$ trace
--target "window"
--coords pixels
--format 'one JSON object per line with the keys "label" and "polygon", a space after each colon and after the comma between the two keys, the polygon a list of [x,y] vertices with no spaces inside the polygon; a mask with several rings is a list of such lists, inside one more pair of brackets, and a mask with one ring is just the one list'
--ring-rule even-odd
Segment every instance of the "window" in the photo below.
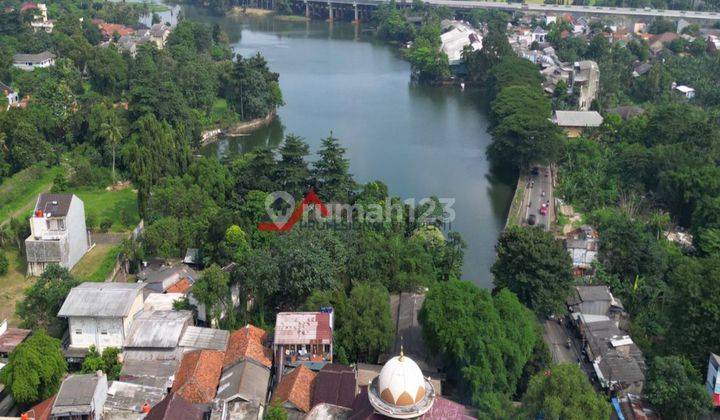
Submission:
{"label": "window", "polygon": [[58,225],[58,230],[65,230],[65,220],[63,219],[59,219],[57,223]]}
{"label": "window", "polygon": [[101,331],[101,335],[107,335],[108,333],[109,332],[105,329],[104,329],[102,330]]}
{"label": "window", "polygon": [[82,329],[75,329],[75,334],[77,335],[81,335],[82,333]]}

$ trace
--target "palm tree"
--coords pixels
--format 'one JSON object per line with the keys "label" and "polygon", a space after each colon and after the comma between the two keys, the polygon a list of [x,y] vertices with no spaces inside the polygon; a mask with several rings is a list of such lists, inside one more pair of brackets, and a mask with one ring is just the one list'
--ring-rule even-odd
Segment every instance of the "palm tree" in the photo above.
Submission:
{"label": "palm tree", "polygon": [[103,138],[111,145],[112,151],[112,174],[113,184],[117,183],[116,182],[115,170],[116,162],[116,148],[119,143],[121,139],[121,134],[119,128],[115,125],[103,122],[100,127],[100,133]]}

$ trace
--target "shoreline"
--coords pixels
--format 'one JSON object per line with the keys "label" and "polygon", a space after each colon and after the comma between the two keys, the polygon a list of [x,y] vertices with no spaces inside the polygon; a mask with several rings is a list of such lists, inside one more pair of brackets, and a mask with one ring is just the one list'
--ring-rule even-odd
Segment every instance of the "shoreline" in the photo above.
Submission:
{"label": "shoreline", "polygon": [[234,137],[252,133],[254,131],[264,127],[271,123],[277,117],[277,110],[273,109],[269,114],[264,117],[238,123],[225,128],[216,128],[204,131],[202,134],[199,149],[216,142],[220,136]]}

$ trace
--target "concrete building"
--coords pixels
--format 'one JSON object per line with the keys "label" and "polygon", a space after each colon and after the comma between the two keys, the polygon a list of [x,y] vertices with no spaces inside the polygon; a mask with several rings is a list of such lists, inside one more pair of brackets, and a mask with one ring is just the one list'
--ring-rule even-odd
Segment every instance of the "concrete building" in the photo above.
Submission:
{"label": "concrete building", "polygon": [[689,100],[694,98],[696,93],[694,88],[684,85],[676,85],[678,86],[674,86],[674,91],[678,93],[685,98]]}
{"label": "concrete building", "polygon": [[86,282],[72,289],[59,311],[58,316],[67,318],[69,323],[69,331],[70,343],[66,351],[66,356],[72,358],[76,357],[83,358],[90,346],[95,346],[100,352],[108,347],[122,348],[130,329],[133,318],[142,308],[143,302],[142,291],[143,285],[135,283],[100,283]]}
{"label": "concrete building", "polygon": [[48,19],[47,8],[46,4],[37,4],[38,15],[34,15],[33,19],[35,19],[31,22],[31,26],[34,32],[43,31],[47,33],[52,33],[54,26],[54,21]]}
{"label": "concrete building", "polygon": [[599,89],[600,75],[599,68],[596,62],[589,60],[586,60],[574,63],[571,84],[570,85],[574,92],[577,91],[578,97],[578,108],[582,111],[588,111],[596,97]]}
{"label": "concrete building", "polygon": [[71,420],[79,419],[94,420],[102,420],[104,405],[107,397],[108,385],[106,376],[101,370],[96,373],[90,374],[74,374],[67,377],[61,385],[52,407],[51,415],[51,419],[56,420],[64,419]]}
{"label": "concrete building", "polygon": [[85,221],[84,203],[76,196],[72,194],[52,194],[42,193],[38,198],[32,216],[29,221],[32,234],[25,240],[26,253],[28,266],[28,276],[40,276],[48,265],[55,263],[70,270],[83,257],[90,247],[90,240]]}
{"label": "concrete building", "polygon": [[482,37],[473,27],[466,23],[461,21],[443,21],[444,26],[448,30],[441,35],[441,51],[448,55],[449,66],[457,66],[464,63],[463,54],[464,49],[469,46],[474,51],[482,49]]}
{"label": "concrete building", "polygon": [[547,40],[546,39],[548,32],[544,29],[538,26],[533,30],[532,35],[531,42],[543,43]]}
{"label": "concrete building", "polygon": [[48,51],[37,54],[15,54],[13,57],[13,66],[19,69],[27,71],[32,71],[38,68],[46,68],[54,66],[56,55]]}

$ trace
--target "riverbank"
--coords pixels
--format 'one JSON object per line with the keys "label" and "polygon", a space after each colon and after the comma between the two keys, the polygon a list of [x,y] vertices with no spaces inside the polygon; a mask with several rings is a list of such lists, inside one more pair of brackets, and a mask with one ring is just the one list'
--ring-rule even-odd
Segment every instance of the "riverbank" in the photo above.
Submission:
{"label": "riverbank", "polygon": [[245,8],[236,6],[230,9],[226,14],[229,16],[267,16],[272,14],[275,12],[272,10],[256,8]]}
{"label": "riverbank", "polygon": [[277,117],[277,110],[273,109],[267,116],[260,118],[234,124],[226,128],[216,128],[202,132],[200,146],[201,148],[213,143],[221,137],[235,137],[251,133],[270,124]]}

